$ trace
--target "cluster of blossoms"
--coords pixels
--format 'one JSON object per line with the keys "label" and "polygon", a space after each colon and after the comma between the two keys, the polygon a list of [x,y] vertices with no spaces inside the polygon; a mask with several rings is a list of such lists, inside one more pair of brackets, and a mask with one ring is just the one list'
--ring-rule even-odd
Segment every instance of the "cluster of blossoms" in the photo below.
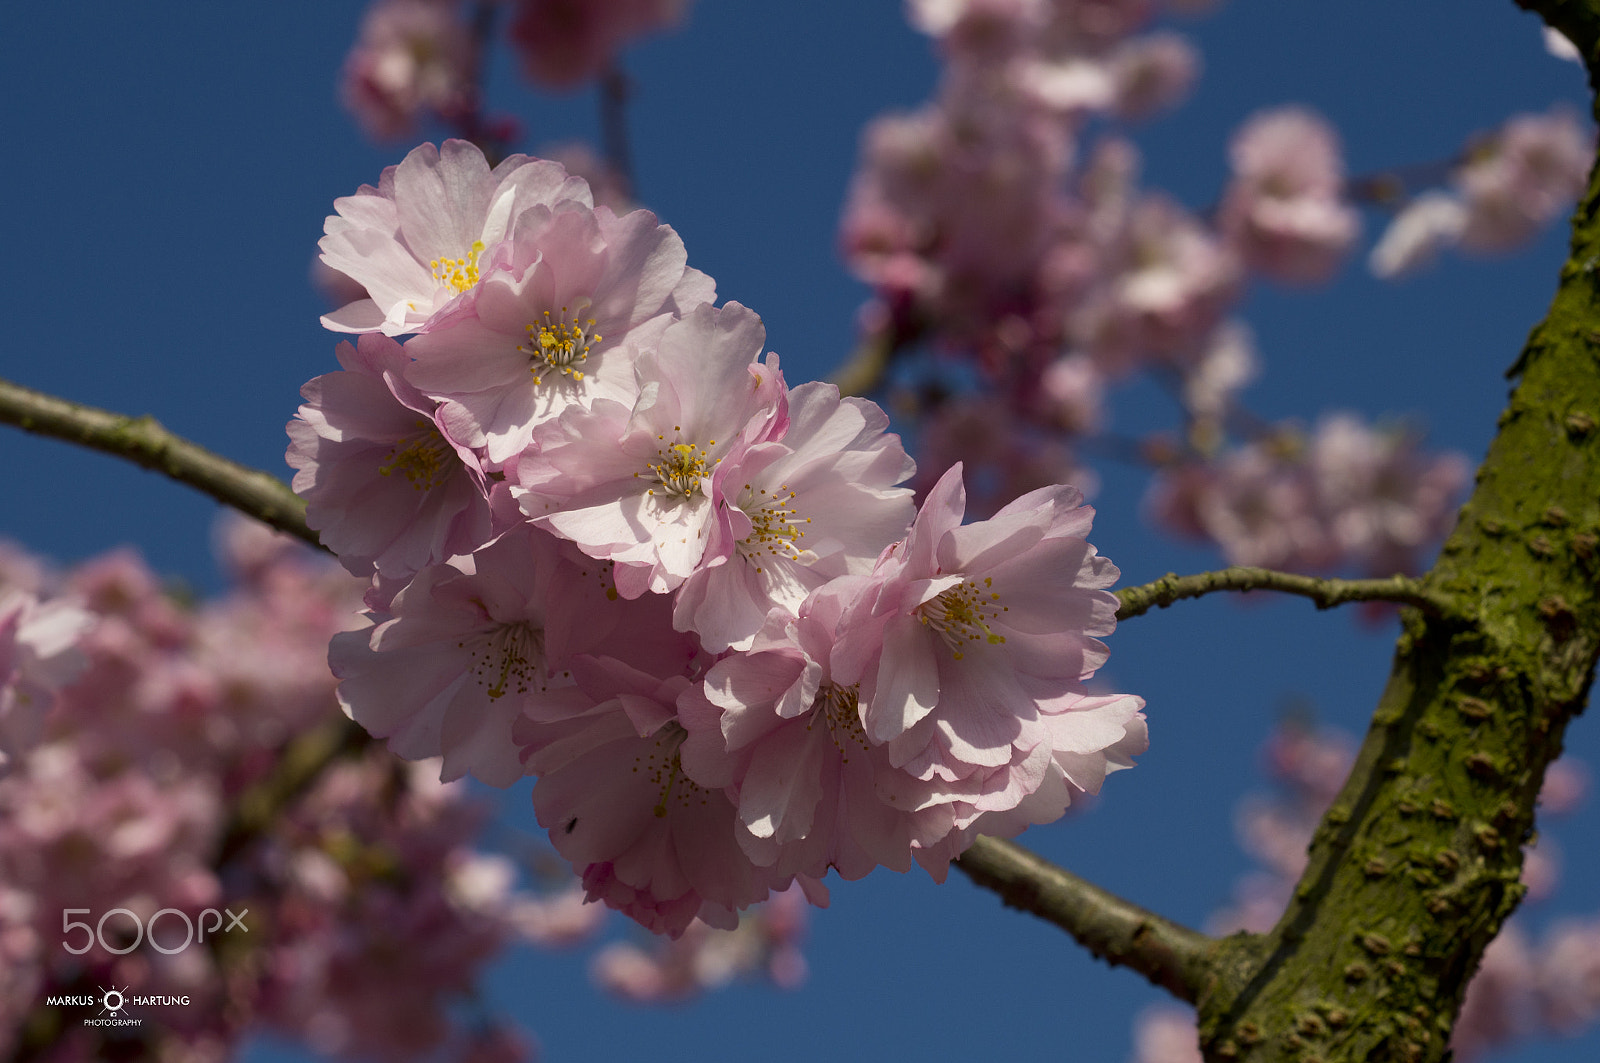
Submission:
{"label": "cluster of blossoms", "polygon": [[1475,137],[1452,172],[1450,190],[1430,190],[1416,196],[1399,211],[1371,253],[1369,267],[1380,277],[1393,277],[1415,271],[1430,263],[1442,249],[1453,246],[1477,253],[1503,252],[1520,246],[1553,221],[1564,215],[1586,185],[1594,154],[1594,136],[1570,109],[1556,108],[1546,114],[1517,115],[1495,131]]}
{"label": "cluster of blossoms", "polygon": [[[1152,2],[1087,3],[1082,0],[910,0],[911,22],[938,39],[947,65],[938,98],[915,113],[881,117],[867,129],[840,236],[851,267],[876,292],[864,318],[877,343],[895,348],[921,339],[974,361],[986,391],[1010,411],[999,421],[1017,440],[998,449],[1038,452],[1031,438],[1043,433],[1057,440],[1053,459],[1063,477],[1074,467],[1067,440],[1094,432],[1106,382],[1148,367],[1191,378],[1225,331],[1251,271],[1291,283],[1329,277],[1358,236],[1359,218],[1346,199],[1339,146],[1328,124],[1306,110],[1287,108],[1256,115],[1239,130],[1230,148],[1233,176],[1210,218],[1194,214],[1166,195],[1138,188],[1139,155],[1128,140],[1111,133],[1081,144],[1090,118],[1140,119],[1179,102],[1193,81],[1199,62],[1185,39],[1168,31],[1141,33],[1163,5]],[[932,434],[947,432],[940,421],[972,416],[961,404],[940,401],[924,411]]]}
{"label": "cluster of blossoms", "polygon": [[[467,135],[485,134],[498,141],[509,139],[512,124],[504,119],[482,128],[476,79],[494,12],[490,4],[469,5],[463,0],[373,0],[364,16],[357,40],[347,58],[340,86],[344,104],[374,139],[400,139],[410,136],[421,122],[435,118]],[[680,19],[688,0],[511,0],[507,38],[531,81],[548,88],[569,88],[606,73],[621,48],[633,38],[669,26]]]}
{"label": "cluster of blossoms", "polygon": [[808,966],[801,950],[808,919],[808,903],[802,889],[792,886],[742,918],[734,931],[720,931],[696,920],[680,938],[654,938],[646,947],[630,942],[615,942],[595,954],[590,973],[599,985],[626,1001],[652,1004],[680,1002],[706,990],[720,987],[742,977],[763,976],[779,988],[797,989],[807,978]]}
{"label": "cluster of blossoms", "polygon": [[[1600,1020],[1600,919],[1569,920],[1553,924],[1535,947],[1520,916],[1507,923],[1488,948],[1466,994],[1450,1043],[1455,1059],[1469,1062],[1510,1041],[1537,1035],[1576,1034]],[[1265,747],[1265,766],[1277,789],[1272,794],[1247,796],[1237,809],[1236,824],[1241,846],[1263,866],[1240,881],[1230,905],[1213,915],[1206,928],[1211,934],[1270,931],[1282,915],[1303,872],[1312,835],[1343,784],[1356,752],[1347,735],[1310,725],[1304,718],[1289,718],[1269,737]],[[1136,1023],[1133,1063],[1202,1063],[1193,1011],[1160,1004],[1141,1013]],[[1581,763],[1566,758],[1551,765],[1539,798],[1542,816],[1562,816],[1580,806],[1587,786],[1587,771]],[[1529,902],[1548,900],[1558,887],[1560,856],[1554,841],[1545,837],[1524,853],[1523,881]]]}
{"label": "cluster of blossoms", "polygon": [[1471,475],[1468,460],[1453,452],[1428,456],[1418,450],[1416,436],[1402,429],[1375,430],[1348,413],[1325,416],[1308,439],[1292,430],[1234,448],[1213,461],[1183,460],[1162,471],[1152,484],[1147,507],[1152,520],[1180,534],[1217,543],[1230,564],[1313,571],[1352,566],[1377,577],[1415,570],[1425,548],[1443,538],[1455,523],[1455,501]]}
{"label": "cluster of blossoms", "polygon": [[[1256,372],[1249,332],[1234,318],[1253,275],[1292,285],[1328,281],[1349,257],[1361,233],[1355,197],[1392,193],[1391,182],[1347,182],[1337,134],[1325,121],[1302,107],[1283,107],[1252,115],[1231,138],[1226,179],[1210,209],[1198,213],[1139,183],[1139,155],[1113,123],[1140,119],[1181,101],[1199,66],[1184,38],[1150,26],[1165,8],[1183,13],[1202,5],[1130,0],[906,0],[910,22],[937,40],[946,67],[936,99],[915,112],[881,117],[866,130],[841,229],[841,245],[854,272],[874,288],[862,318],[867,349],[898,355],[924,343],[940,355],[931,386],[914,371],[890,375],[899,403],[916,414],[920,453],[967,458],[975,512],[992,512],[1010,499],[1054,481],[1093,485],[1078,452],[1106,426],[1103,406],[1110,384],[1150,370],[1181,399],[1185,421],[1180,442],[1154,437],[1117,449],[1160,470],[1151,512],[1170,529],[1214,542],[1231,561],[1320,571],[1350,565],[1379,575],[1410,569],[1448,529],[1467,464],[1455,454],[1426,455],[1409,433],[1387,432],[1342,416],[1325,421],[1311,441],[1293,424],[1266,426],[1239,411],[1235,396]],[[1591,139],[1569,113],[1519,117],[1473,147],[1456,173],[1456,192],[1425,195],[1405,210],[1373,255],[1385,275],[1409,268],[1446,240],[1481,250],[1507,249],[1553,219],[1583,186]],[[971,367],[943,385],[954,357]]]}
{"label": "cluster of blossoms", "polygon": [[[258,801],[295,737],[341,726],[325,661],[326,640],[349,623],[363,587],[333,566],[310,560],[261,528],[240,523],[227,531],[225,547],[239,582],[229,597],[191,608],[168,594],[132,553],[109,554],[58,577],[8,558],[0,563],[0,600],[23,594],[40,601],[21,629],[70,616],[77,677],[62,685],[33,745],[0,782],[0,1055],[20,1050],[61,1061],[111,1058],[138,1037],[157,1059],[230,1059],[248,1033],[269,1030],[343,1057],[523,1060],[515,1035],[489,1016],[464,1022],[457,1006],[484,967],[517,933],[534,898],[517,893],[500,859],[468,847],[484,809],[425,770],[400,770],[380,748],[344,752],[253,833],[242,831],[235,811],[247,796]],[[160,1020],[141,1029],[85,1028],[73,1009],[44,1007],[48,996],[97,994],[107,988],[188,999],[187,1006],[152,1005]],[[100,929],[91,943],[63,930],[64,910]],[[241,912],[243,929],[221,932],[204,910]],[[212,935],[185,945],[185,924]]]}
{"label": "cluster of blossoms", "polygon": [[1088,691],[1114,623],[1116,569],[1086,542],[1092,516],[1073,487],[1046,486],[967,527],[959,465],[944,474],[917,512],[903,486],[913,467],[879,407],[817,382],[788,387],[756,314],[735,302],[716,308],[714,282],[688,265],[680,237],[644,210],[618,216],[554,162],[514,156],[491,169],[476,147],[452,141],[417,148],[373,186],[338,201],[321,244],[324,263],[361,284],[369,295],[324,317],[330,329],[361,334],[338,352],[343,369],[307,383],[288,454],[310,523],[351,572],[371,577],[365,628],[333,637],[329,655],[346,712],[406,759],[441,757],[446,780],[469,774],[497,786],[533,773],[535,813],[589,893],[653,930],[681,935],[695,917],[731,927],[737,911],[797,882],[818,902],[830,867],[846,878],[918,861],[938,878],[977,832],[1007,834],[1060,817],[1074,792],[1091,791],[1147,744],[1140,698]]}

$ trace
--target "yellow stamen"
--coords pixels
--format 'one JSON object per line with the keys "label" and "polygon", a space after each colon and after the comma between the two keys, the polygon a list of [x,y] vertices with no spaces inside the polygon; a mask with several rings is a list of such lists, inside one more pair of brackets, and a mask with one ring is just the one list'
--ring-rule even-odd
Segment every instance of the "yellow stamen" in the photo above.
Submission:
{"label": "yellow stamen", "polygon": [[804,525],[811,523],[811,517],[801,517],[793,503],[798,495],[785,484],[770,492],[746,484],[740,507],[752,522],[751,533],[738,543],[745,558],[754,560],[757,555],[780,556],[790,560],[800,560],[803,549],[798,543],[805,535]]}
{"label": "yellow stamen", "polygon": [[415,423],[422,431],[396,442],[389,452],[388,461],[379,467],[380,475],[387,477],[398,471],[408,479],[416,490],[423,491],[429,490],[445,480],[454,469],[458,460],[454,450],[430,421],[419,420]]}
{"label": "yellow stamen", "polygon": [[480,279],[478,261],[485,245],[480,241],[474,241],[465,257],[456,259],[448,258],[430,260],[430,264],[434,278],[443,286],[450,288],[457,293],[463,293],[474,287]]}
{"label": "yellow stamen", "polygon": [[[542,312],[542,321],[526,325],[527,341],[516,348],[529,356],[529,371],[534,377],[535,385],[542,384],[544,375],[553,371],[575,382],[583,382],[586,374],[577,367],[584,364],[592,346],[604,338],[591,331],[596,323],[594,318],[568,320],[568,307],[560,307],[560,318],[553,318],[549,310]],[[579,307],[580,312],[587,304],[585,300]]]}
{"label": "yellow stamen", "polygon": [[[1003,644],[1006,637],[992,631],[989,625],[1009,608],[999,604],[1000,595],[996,592],[980,590],[975,581],[967,580],[961,584],[945,591],[918,607],[915,611],[922,623],[935,629],[950,649],[955,660],[962,660],[971,642]],[[985,589],[991,585],[991,579],[984,579]]]}
{"label": "yellow stamen", "polygon": [[[658,460],[647,465],[664,495],[675,500],[686,500],[702,489],[701,480],[709,475],[718,458],[708,462],[709,455],[697,444],[677,443],[657,451]],[[652,495],[656,493],[653,488],[646,492]]]}

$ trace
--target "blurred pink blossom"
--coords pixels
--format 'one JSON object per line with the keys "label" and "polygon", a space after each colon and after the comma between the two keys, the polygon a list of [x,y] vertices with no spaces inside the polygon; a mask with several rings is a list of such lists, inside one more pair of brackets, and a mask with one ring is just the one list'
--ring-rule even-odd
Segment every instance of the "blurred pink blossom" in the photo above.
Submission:
{"label": "blurred pink blossom", "polygon": [[1306,109],[1290,107],[1256,114],[1236,133],[1229,150],[1234,177],[1222,200],[1220,226],[1251,267],[1276,280],[1310,284],[1328,279],[1339,266],[1360,231],[1359,215],[1344,199],[1342,156],[1336,133],[1325,120]]}
{"label": "blurred pink blossom", "polygon": [[434,114],[449,116],[463,108],[471,91],[470,68],[473,48],[458,0],[375,0],[365,13],[358,39],[346,60],[341,83],[341,98],[373,138],[397,139],[411,135],[419,123]]}

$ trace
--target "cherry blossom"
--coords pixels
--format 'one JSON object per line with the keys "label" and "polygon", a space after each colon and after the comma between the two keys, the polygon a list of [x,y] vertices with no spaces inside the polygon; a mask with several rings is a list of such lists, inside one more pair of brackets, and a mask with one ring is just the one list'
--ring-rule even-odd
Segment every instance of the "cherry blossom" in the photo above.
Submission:
{"label": "cherry blossom", "polygon": [[[848,639],[844,661],[834,654],[836,682],[858,682],[861,723],[868,739],[887,744],[891,764],[929,785],[913,806],[950,805],[963,831],[985,813],[1010,813],[1046,786],[1047,794],[1026,808],[1027,821],[1042,822],[1060,817],[1073,790],[1097,790],[1107,770],[1144,746],[1142,699],[1124,695],[1090,696],[1082,684],[1106,661],[1106,648],[1095,636],[1111,632],[1118,600],[1107,591],[1118,571],[1084,540],[1093,516],[1079,492],[1068,486],[1040,489],[1014,501],[986,521],[961,527],[964,494],[957,465],[931,490],[905,541],[886,551],[871,578],[875,584],[852,611],[882,629],[881,640]],[[948,840],[946,848],[923,862],[940,878],[940,861],[957,855],[964,844]],[[997,833],[1014,833],[1021,826],[999,819]]]}
{"label": "cherry blossom", "polygon": [[72,601],[63,599],[41,602],[32,592],[0,585],[0,778],[13,769],[20,758],[39,740],[45,717],[55,698],[55,692],[78,675],[88,663],[79,645],[95,619]]}
{"label": "cherry blossom", "polygon": [[639,397],[631,406],[598,397],[589,409],[570,405],[557,420],[542,424],[517,466],[512,494],[528,517],[573,542],[589,556],[616,561],[616,587],[625,597],[674,589],[701,565],[726,487],[715,475],[718,464],[784,427],[783,386],[775,356],[758,364],[765,333],[758,316],[738,303],[716,309],[704,304],[664,329],[656,349],[641,354],[637,369]]}
{"label": "cherry blossom", "polygon": [[914,469],[897,436],[886,433],[889,418],[873,402],[840,396],[833,385],[808,382],[788,394],[789,425],[781,440],[756,444],[719,466],[713,479],[720,482],[714,490],[724,501],[712,531],[707,553],[725,555],[693,573],[676,592],[675,621],[680,628],[696,632],[708,650],[747,649],[773,607],[793,613],[808,593],[834,576],[869,571],[884,544],[902,535],[914,514],[910,488],[897,487]]}
{"label": "cherry blossom", "polygon": [[639,392],[632,369],[642,350],[652,348],[673,315],[715,298],[710,278],[686,266],[686,251],[676,233],[645,210],[618,218],[607,209],[552,212],[539,206],[523,213],[515,238],[505,246],[503,266],[479,280],[473,313],[443,329],[414,337],[405,348],[415,363],[405,372],[408,381],[443,404],[440,421],[467,446],[484,448],[488,461],[498,467],[528,447],[535,427],[574,405],[586,408],[599,397],[631,405]]}
{"label": "cherry blossom", "polygon": [[736,925],[736,911],[765,898],[771,888],[787,885],[753,864],[739,848],[734,831],[735,807],[721,790],[704,788],[684,772],[680,751],[687,732],[676,719],[676,700],[691,681],[683,673],[660,678],[610,659],[582,658],[572,663],[577,684],[589,703],[578,712],[536,705],[515,731],[529,772],[539,776],[533,795],[535,812],[557,850],[579,870],[589,898],[626,913],[651,931],[681,936],[695,917],[725,929]]}
{"label": "cherry blossom", "polygon": [[378,0],[364,13],[359,38],[346,59],[341,81],[341,99],[374,138],[387,139],[407,136],[428,113],[450,114],[462,108],[468,95],[471,45],[458,0]]}
{"label": "cherry blossom", "polygon": [[320,244],[323,262],[361,284],[369,295],[321,318],[325,327],[342,332],[380,331],[390,336],[422,331],[471,296],[502,242],[512,234],[518,217],[530,207],[593,206],[588,187],[554,163],[514,154],[492,168],[479,148],[463,140],[447,140],[439,148],[427,143],[413,150],[396,166],[384,169],[378,187],[362,186],[355,195],[336,200]]}
{"label": "cherry blossom", "polygon": [[1235,177],[1221,204],[1221,225],[1251,267],[1274,279],[1298,283],[1326,280],[1334,272],[1359,233],[1359,216],[1343,199],[1343,165],[1336,133],[1321,117],[1301,108],[1284,108],[1255,115],[1236,134],[1229,151]]}
{"label": "cherry blossom", "polygon": [[306,402],[288,426],[291,443],[286,460],[296,471],[293,487],[307,502],[307,521],[352,574],[408,577],[424,567],[472,551],[492,538],[493,520],[484,471],[475,453],[442,432],[435,403],[401,377],[411,360],[398,343],[380,334],[368,334],[339,346],[338,357],[343,370],[313,379],[301,389]]}
{"label": "cherry blossom", "polygon": [[443,778],[448,781],[469,773],[490,785],[507,786],[524,773],[512,730],[519,717],[545,700],[563,703],[574,695],[566,666],[573,654],[590,651],[626,634],[632,647],[650,660],[687,661],[693,654],[670,629],[668,603],[651,601],[633,605],[608,596],[605,584],[588,571],[599,566],[566,556],[559,541],[525,525],[461,562],[426,567],[395,599],[389,613],[369,617],[371,626],[334,637],[328,659],[339,682],[339,701],[353,718],[407,760],[443,756]]}

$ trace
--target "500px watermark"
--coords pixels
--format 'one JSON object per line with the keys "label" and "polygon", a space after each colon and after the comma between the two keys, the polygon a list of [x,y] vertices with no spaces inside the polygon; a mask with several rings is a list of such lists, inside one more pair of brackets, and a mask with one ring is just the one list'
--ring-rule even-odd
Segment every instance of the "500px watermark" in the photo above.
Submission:
{"label": "500px watermark", "polygon": [[[154,913],[146,923],[132,910],[120,907],[104,911],[92,928],[88,922],[72,919],[77,914],[92,916],[92,909],[63,909],[63,949],[74,955],[83,955],[97,942],[103,950],[118,956],[135,950],[148,937],[150,946],[160,953],[170,955],[182,952],[194,943],[204,943],[207,934],[228,933],[237,928],[247,934],[249,930],[243,920],[249,909],[244,907],[237,915],[227,908],[221,910],[206,908],[195,921],[185,912],[172,908],[164,908]],[[134,933],[132,942],[119,949],[108,944],[105,935],[106,921],[116,915],[124,916],[131,922]],[[157,924],[164,916],[181,920],[185,930],[183,942],[175,947],[167,947],[156,940],[155,932]],[[77,929],[84,930],[83,945],[75,948],[67,936]],[[227,926],[223,925],[223,914],[228,917]],[[212,925],[206,926],[208,916],[212,918]]]}

